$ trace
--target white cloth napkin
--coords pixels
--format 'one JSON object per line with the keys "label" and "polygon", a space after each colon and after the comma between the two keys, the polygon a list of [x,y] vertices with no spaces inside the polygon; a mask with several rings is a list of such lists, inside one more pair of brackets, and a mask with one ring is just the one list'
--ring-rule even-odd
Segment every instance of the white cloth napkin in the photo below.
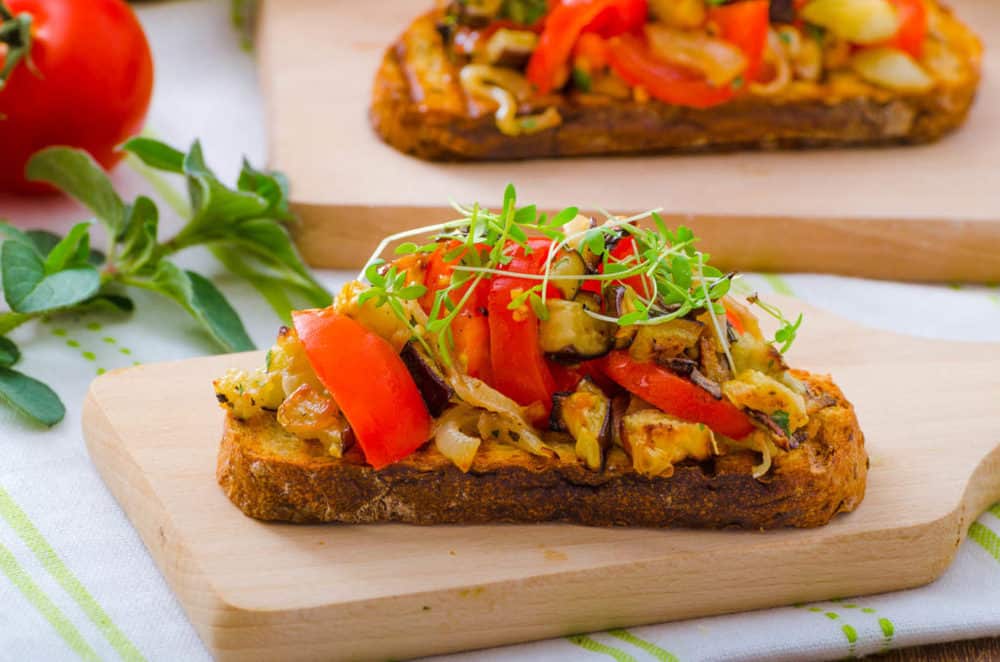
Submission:
{"label": "white cloth napkin", "polygon": [[[153,660],[204,660],[209,656],[131,526],[89,462],[80,433],[80,407],[87,385],[99,370],[199,355],[215,351],[193,326],[181,322],[172,304],[138,293],[136,314],[128,321],[85,316],[58,319],[19,330],[15,336],[27,355],[20,368],[54,385],[68,406],[67,420],[53,431],[40,432],[0,408],[0,660],[146,659]],[[1000,507],[980,517],[949,571],[935,584],[911,591],[587,635],[459,655],[451,659],[529,660],[595,659],[634,660],[798,660],[839,658],[923,643],[1000,634]],[[157,90],[149,124],[152,133],[181,145],[201,136],[210,162],[226,177],[235,173],[243,153],[260,165],[265,156],[262,110],[251,56],[241,51],[228,25],[225,1],[157,3],[139,8],[153,45],[157,62]],[[1000,289],[901,285],[819,276],[747,277],[762,292],[778,290],[869,325],[917,335],[958,340],[1000,340]],[[85,215],[71,203],[60,201],[19,201],[0,197],[0,215],[24,226],[62,230]],[[271,343],[278,321],[251,289],[224,276],[217,280],[242,314],[254,340],[262,347]],[[123,167],[115,177],[127,195],[149,188],[136,174]],[[217,274],[211,258],[197,253],[186,258],[189,265]],[[346,274],[326,273],[322,278],[331,289],[343,282]]]}

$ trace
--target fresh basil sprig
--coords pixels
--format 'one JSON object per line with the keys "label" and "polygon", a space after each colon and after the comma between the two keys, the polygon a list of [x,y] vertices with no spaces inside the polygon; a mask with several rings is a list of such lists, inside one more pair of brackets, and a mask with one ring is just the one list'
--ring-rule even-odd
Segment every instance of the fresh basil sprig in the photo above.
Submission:
{"label": "fresh basil sprig", "polygon": [[207,165],[198,141],[185,153],[150,138],[136,138],[122,147],[153,169],[184,176],[189,194],[189,219],[177,234],[162,242],[159,235],[159,212],[155,202],[144,195],[127,205],[114,189],[108,177],[86,152],[64,147],[51,147],[36,154],[27,165],[28,179],[50,183],[81,202],[107,230],[108,244],[105,253],[91,249],[91,222],[78,223],[63,238],[45,231],[22,231],[0,220],[0,282],[9,311],[0,313],[0,399],[44,425],[55,425],[63,416],[62,405],[50,388],[10,369],[21,355],[16,345],[4,335],[28,321],[54,313],[101,307],[128,313],[135,305],[123,292],[128,286],[156,292],[176,302],[197,322],[222,351],[244,351],[254,347],[237,312],[208,278],[180,267],[171,260],[177,253],[197,245],[209,248],[229,271],[249,281],[261,292],[283,320],[289,321],[293,300],[320,307],[332,302],[329,293],[314,279],[296,251],[285,226],[294,219],[288,207],[287,184],[279,173],[258,171],[245,162],[235,188],[224,185]]}

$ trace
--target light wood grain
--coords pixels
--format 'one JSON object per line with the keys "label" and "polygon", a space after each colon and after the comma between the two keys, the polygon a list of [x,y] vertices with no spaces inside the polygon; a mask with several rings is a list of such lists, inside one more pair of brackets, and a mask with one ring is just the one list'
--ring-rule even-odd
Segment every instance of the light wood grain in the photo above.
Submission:
{"label": "light wood grain", "polygon": [[448,218],[448,200],[499,205],[505,183],[515,182],[523,200],[550,212],[568,205],[627,213],[662,207],[694,227],[719,265],[730,269],[827,272],[890,279],[1000,281],[1000,150],[994,146],[1000,131],[1000,46],[1000,15],[993,0],[955,0],[949,4],[982,35],[988,47],[981,95],[965,129],[937,144],[921,147],[833,151],[583,159],[492,164],[431,164],[405,156],[382,144],[368,126],[367,112],[374,71],[384,49],[432,1],[355,2],[351,0],[267,0],[260,31],[260,74],[267,102],[271,165],[290,175],[294,207],[301,217],[300,247],[312,265],[328,267],[358,267],[384,234]]}
{"label": "light wood grain", "polygon": [[[214,481],[214,466],[223,421],[209,382],[228,368],[260,365],[259,353],[139,367],[102,376],[93,384],[84,409],[84,431],[94,463],[134,523],[207,645],[221,659],[388,659],[468,649],[595,630],[905,588],[931,582],[948,566],[971,521],[1000,494],[1000,346],[933,342],[866,330],[822,312],[807,310],[807,329],[789,357],[795,366],[833,374],[858,409],[872,461],[867,498],[858,511],[817,530],[766,532],[600,529],[558,524],[525,526],[303,526],[267,524],[246,518],[227,500]],[[803,305],[782,300],[786,308],[795,312]]]}

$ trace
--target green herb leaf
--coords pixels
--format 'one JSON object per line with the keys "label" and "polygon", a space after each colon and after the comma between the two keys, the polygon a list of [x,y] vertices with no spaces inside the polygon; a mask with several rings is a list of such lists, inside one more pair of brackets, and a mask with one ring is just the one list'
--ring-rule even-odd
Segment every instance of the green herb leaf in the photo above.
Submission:
{"label": "green herb leaf", "polygon": [[26,168],[27,178],[32,181],[41,181],[50,183],[76,199],[93,212],[106,226],[113,236],[117,236],[124,222],[126,213],[124,204],[114,189],[107,175],[88,153],[82,150],[65,147],[49,147],[35,154],[29,161]]}
{"label": "green herb leaf", "polygon": [[62,421],[65,415],[65,408],[57,395],[46,385],[19,372],[6,368],[0,368],[0,399],[25,416],[47,427],[51,427]]}
{"label": "green herb leaf", "polygon": [[153,277],[150,281],[132,281],[132,284],[164,294],[184,307],[203,327],[218,344],[226,351],[246,351],[255,349],[238,315],[222,294],[210,281],[192,271],[184,271],[168,260],[161,260]]}
{"label": "green herb leaf", "polygon": [[592,79],[590,74],[585,70],[579,67],[574,67],[572,70],[572,79],[575,87],[584,92],[590,92],[592,88]]}
{"label": "green herb leaf", "polygon": [[122,313],[129,314],[135,311],[135,303],[128,297],[123,295],[111,293],[102,293],[82,304],[88,308],[101,309],[115,313]]}
{"label": "green herb leaf", "polygon": [[501,9],[500,15],[516,22],[526,25],[533,25],[543,17],[548,11],[548,5],[547,0],[504,0]]}
{"label": "green herb leaf", "polygon": [[128,207],[126,223],[121,238],[121,247],[118,259],[118,270],[130,274],[151,272],[155,267],[158,247],[157,243],[158,229],[158,210],[154,202],[146,196],[140,196]]}
{"label": "green herb leaf", "polygon": [[122,145],[121,149],[136,156],[144,163],[152,168],[178,174],[183,174],[184,153],[158,140],[142,137],[137,137],[131,139]]}
{"label": "green herb leaf", "polygon": [[186,156],[183,167],[185,173],[188,177],[188,185],[193,217],[189,225],[185,227],[181,234],[190,234],[196,231],[204,232],[208,236],[224,234],[244,219],[265,217],[273,205],[269,200],[255,193],[247,191],[232,190],[223,185],[205,163],[200,142],[196,141]]}
{"label": "green herb leaf", "polygon": [[67,307],[85,301],[96,294],[100,286],[100,276],[95,268],[88,266],[71,268],[51,274],[47,273],[42,258],[35,249],[18,242],[8,241],[0,249],[0,272],[2,276],[5,299],[12,310],[19,313],[35,313]]}
{"label": "green herb leaf", "polygon": [[270,206],[268,215],[284,222],[293,219],[288,207],[288,183],[283,174],[275,172],[264,172],[256,169],[244,158],[237,185],[239,190],[255,193],[268,201]]}
{"label": "green herb leaf", "polygon": [[784,411],[779,410],[772,413],[770,417],[782,430],[786,435],[790,435],[789,422],[789,413]]}
{"label": "green herb leaf", "polygon": [[44,264],[46,273],[53,274],[71,268],[89,267],[90,247],[89,223],[79,223],[72,228],[65,238],[55,244],[47,254]]}
{"label": "green herb leaf", "polygon": [[16,344],[4,336],[0,336],[0,368],[7,368],[16,364],[20,358],[20,352]]}

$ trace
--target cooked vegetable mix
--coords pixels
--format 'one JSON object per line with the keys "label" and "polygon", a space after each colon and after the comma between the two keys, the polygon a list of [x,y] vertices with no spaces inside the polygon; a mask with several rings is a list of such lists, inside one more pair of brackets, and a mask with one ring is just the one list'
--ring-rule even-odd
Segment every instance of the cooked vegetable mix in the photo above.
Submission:
{"label": "cooked vegetable mix", "polygon": [[460,80],[467,95],[496,105],[497,128],[508,136],[542,131],[561,122],[555,105],[536,115],[517,116],[517,106],[533,96],[562,91],[644,100],[650,97],[668,104],[701,108],[715,106],[744,95],[773,96],[836,77],[844,85],[846,77],[894,91],[924,92],[935,84],[933,69],[924,59],[925,43],[941,46],[942,36],[932,29],[936,9],[921,0],[559,0],[549,3],[455,1],[448,5],[438,25],[454,58],[462,65]]}
{"label": "cooked vegetable mix", "polygon": [[[669,229],[656,211],[630,218],[592,219],[571,207],[549,217],[532,206],[517,207],[514,189],[508,186],[501,211],[456,205],[456,220],[387,237],[357,279],[345,287],[330,309],[296,312],[294,330],[284,329],[266,367],[255,374],[231,373],[215,383],[220,402],[240,419],[284,410],[278,421],[286,431],[303,439],[321,439],[338,458],[351,443],[357,443],[368,463],[379,469],[406,457],[433,438],[436,449],[463,471],[469,470],[481,445],[507,445],[547,458],[573,447],[577,460],[591,471],[601,471],[610,447],[621,447],[632,460],[634,470],[648,476],[670,476],[675,464],[735,452],[758,453],[756,476],[768,471],[772,455],[795,448],[808,423],[814,397],[788,370],[774,342],[788,349],[803,319],[787,320],[777,308],[752,296],[748,302],[779,321],[776,339],[766,340],[749,308],[729,293],[735,276],[712,267],[688,228]],[[390,245],[395,245],[392,262],[381,258]],[[247,410],[247,396],[258,405]]]}
{"label": "cooked vegetable mix", "polygon": [[371,126],[383,141],[401,152],[434,161],[488,161],[604,155],[913,144],[935,141],[962,126],[977,95],[983,60],[982,42],[942,0],[549,0],[531,12],[509,10],[520,3],[441,1],[415,19],[386,50],[375,75],[370,112]]}

